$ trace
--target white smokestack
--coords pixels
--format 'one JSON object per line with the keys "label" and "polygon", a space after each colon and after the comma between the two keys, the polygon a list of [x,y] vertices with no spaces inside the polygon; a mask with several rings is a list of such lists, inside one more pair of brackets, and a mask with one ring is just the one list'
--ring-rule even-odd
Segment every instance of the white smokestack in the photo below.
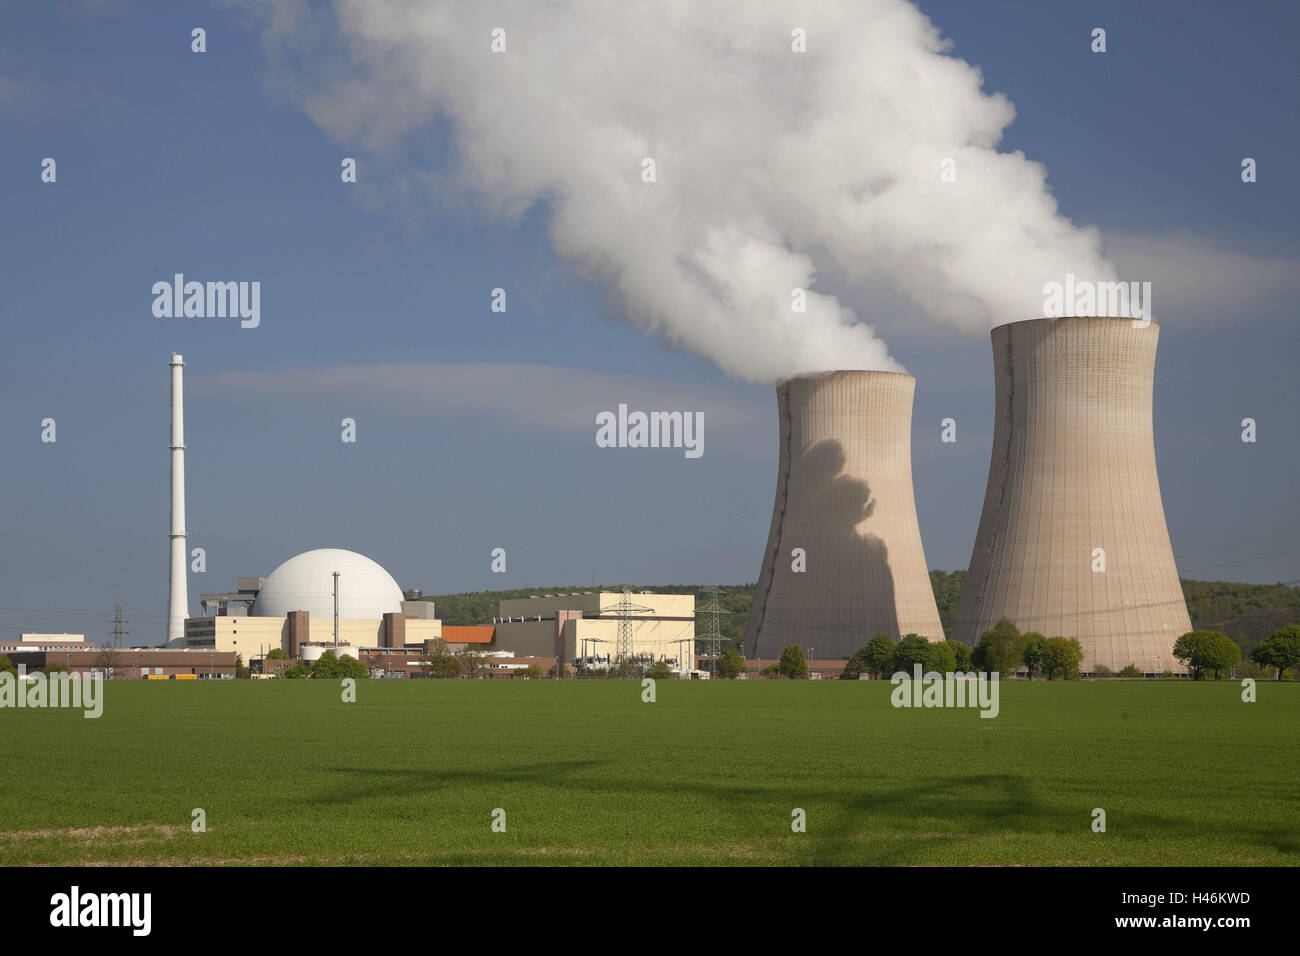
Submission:
{"label": "white smokestack", "polygon": [[171,359],[171,440],[169,444],[171,459],[170,592],[167,642],[184,639],[184,621],[188,616],[185,513],[184,443],[183,430],[183,357],[173,352]]}

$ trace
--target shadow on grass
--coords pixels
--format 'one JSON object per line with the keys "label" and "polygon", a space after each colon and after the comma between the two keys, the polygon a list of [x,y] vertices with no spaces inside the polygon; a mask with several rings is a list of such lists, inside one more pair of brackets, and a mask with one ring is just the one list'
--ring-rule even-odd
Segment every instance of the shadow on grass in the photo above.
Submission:
{"label": "shadow on grass", "polygon": [[[623,800],[626,813],[635,817],[637,796],[678,796],[686,813],[694,802],[734,819],[763,820],[750,833],[720,832],[703,828],[694,842],[696,850],[716,843],[721,849],[739,839],[770,845],[775,862],[801,860],[817,865],[903,865],[932,860],[935,844],[973,838],[1030,837],[1042,842],[1042,857],[1023,862],[1063,863],[1051,842],[1089,834],[1092,810],[1075,795],[1046,798],[1051,782],[1023,775],[991,774],[933,778],[899,787],[827,788],[785,783],[731,785],[650,777],[631,780],[591,777],[589,771],[611,765],[612,761],[576,760],[525,764],[502,768],[429,770],[332,767],[347,785],[310,803],[340,805],[468,786],[529,785],[609,798]],[[1211,840],[1239,843],[1243,862],[1259,849],[1300,858],[1300,834],[1294,830],[1230,819],[1209,823],[1183,815],[1122,811],[1110,806],[1110,836],[1165,843],[1174,836],[1191,844]],[[649,800],[640,834],[651,837],[662,814],[662,799]],[[809,810],[809,833],[801,835],[790,832],[790,811],[795,804]],[[1106,805],[1104,794],[1095,803]]]}

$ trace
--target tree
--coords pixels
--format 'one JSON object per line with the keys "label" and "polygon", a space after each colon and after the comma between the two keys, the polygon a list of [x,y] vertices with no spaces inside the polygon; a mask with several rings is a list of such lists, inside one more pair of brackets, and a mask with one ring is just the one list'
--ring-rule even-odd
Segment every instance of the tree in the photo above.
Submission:
{"label": "tree", "polygon": [[314,679],[338,679],[352,675],[344,673],[345,669],[344,660],[349,660],[346,656],[341,659],[331,650],[327,650],[321,656],[311,667],[310,677]]}
{"label": "tree", "polygon": [[281,647],[274,647],[266,655],[266,659],[288,659],[288,653]]}
{"label": "tree", "polygon": [[945,643],[952,649],[955,660],[955,670],[962,672],[969,672],[972,668],[972,649],[964,643],[954,640],[947,640]]}
{"label": "tree", "polygon": [[1079,641],[1074,638],[1054,637],[1045,639],[1042,666],[1049,680],[1059,673],[1063,680],[1078,676],[1078,666],[1082,662],[1085,652]]}
{"label": "tree", "polygon": [[877,634],[862,651],[862,669],[868,673],[883,678],[892,673],[896,646],[891,636],[884,634]]}
{"label": "tree", "polygon": [[358,658],[349,655],[345,655],[339,658],[337,669],[337,677],[341,679],[369,679],[370,673],[368,666]]}
{"label": "tree", "polygon": [[648,670],[646,676],[656,680],[668,680],[675,676],[671,666],[664,660],[657,660]]}
{"label": "tree", "polygon": [[1143,674],[1134,664],[1130,663],[1123,668],[1119,673],[1118,677],[1129,679],[1141,678]]}
{"label": "tree", "polygon": [[808,677],[808,669],[806,659],[802,648],[796,645],[789,645],[782,652],[778,666],[778,675],[793,679]]}
{"label": "tree", "polygon": [[1111,678],[1115,676],[1113,671],[1110,668],[1103,664],[1098,664],[1094,670],[1094,676],[1099,679]]}
{"label": "tree", "polygon": [[780,673],[780,665],[775,663],[761,669],[760,675],[764,677],[778,677]]}
{"label": "tree", "polygon": [[1243,653],[1243,660],[1236,666],[1236,675],[1239,679],[1250,678],[1259,681],[1274,680],[1277,672],[1273,667],[1261,665]]}
{"label": "tree", "polygon": [[1266,667],[1273,667],[1277,669],[1277,680],[1282,680],[1283,672],[1300,664],[1300,624],[1292,623],[1281,628],[1254,648],[1252,652],[1252,658],[1256,663]]}
{"label": "tree", "polygon": [[250,669],[244,662],[241,654],[237,653],[235,661],[235,679],[248,679],[252,676]]}
{"label": "tree", "polygon": [[1220,632],[1205,630],[1194,630],[1179,637],[1173,648],[1173,656],[1184,663],[1191,670],[1194,681],[1202,679],[1208,671],[1214,671],[1216,681],[1222,670],[1227,670],[1241,659],[1240,647],[1228,637]]}
{"label": "tree", "polygon": [[516,672],[517,675],[526,678],[536,678],[542,676],[542,671],[540,667],[536,665],[530,665]]}
{"label": "tree", "polygon": [[106,678],[112,676],[121,653],[115,648],[108,646],[103,648],[96,658],[94,666],[98,670],[102,671]]}
{"label": "tree", "polygon": [[1036,632],[1026,632],[1021,638],[1023,649],[1021,657],[1026,668],[1028,678],[1032,680],[1034,673],[1042,669],[1044,664],[1046,637]]}
{"label": "tree", "polygon": [[717,670],[719,678],[728,679],[735,679],[746,672],[746,666],[744,657],[736,648],[730,647],[722,652],[717,661]]}
{"label": "tree", "polygon": [[878,634],[865,646],[856,651],[846,664],[840,675],[841,679],[856,680],[864,673],[874,676],[884,676],[891,672],[893,664],[895,645],[891,637],[885,634]]}
{"label": "tree", "polygon": [[1193,680],[1200,680],[1200,675],[1192,665],[1192,660],[1195,654],[1197,645],[1200,639],[1200,635],[1208,632],[1193,631],[1181,635],[1176,641],[1172,649],[1172,655],[1192,671]]}
{"label": "tree", "polygon": [[860,678],[863,667],[862,657],[865,651],[865,647],[855,652],[853,656],[849,658],[839,675],[838,679],[843,680],[856,680]]}
{"label": "tree", "polygon": [[1226,671],[1241,660],[1241,651],[1239,646],[1228,636],[1219,632],[1209,632],[1209,636],[1199,642],[1196,660],[1204,671],[1213,671],[1215,680],[1220,679],[1221,671]]}
{"label": "tree", "polygon": [[47,675],[56,674],[70,673],[70,669],[66,664],[59,662],[48,662],[45,666],[39,670]]}
{"label": "tree", "polygon": [[930,642],[915,634],[906,634],[894,649],[892,665],[892,672],[902,672],[912,675],[915,664],[920,663],[924,672],[928,667],[931,659]]}
{"label": "tree", "polygon": [[485,658],[481,649],[476,644],[466,644],[465,648],[460,652],[459,657],[466,675],[471,678],[480,676],[485,667]]}
{"label": "tree", "polygon": [[310,666],[310,678],[315,679],[329,679],[334,677],[338,662],[338,656],[331,650],[327,650],[314,662]]}
{"label": "tree", "polygon": [[450,652],[444,639],[436,638],[425,642],[424,652],[420,659],[420,667],[424,677],[437,679],[450,679],[459,676],[460,669],[458,661]]}
{"label": "tree", "polygon": [[927,642],[925,665],[927,670],[943,674],[954,672],[957,668],[957,651],[950,645],[959,643],[945,641],[941,642]]}
{"label": "tree", "polygon": [[975,665],[984,672],[1010,676],[1022,665],[1023,657],[1022,639],[1017,627],[1008,619],[1004,617],[990,630],[981,635],[977,651],[973,656]]}
{"label": "tree", "polygon": [[292,665],[281,670],[280,677],[284,679],[306,679],[311,677],[311,671],[303,661],[299,660]]}
{"label": "tree", "polygon": [[16,675],[17,673],[17,669],[8,656],[0,656],[0,672],[5,672]]}

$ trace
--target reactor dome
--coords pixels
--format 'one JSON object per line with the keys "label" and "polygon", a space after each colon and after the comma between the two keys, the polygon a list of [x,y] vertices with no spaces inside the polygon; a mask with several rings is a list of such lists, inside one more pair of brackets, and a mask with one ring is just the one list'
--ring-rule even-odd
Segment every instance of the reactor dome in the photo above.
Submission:
{"label": "reactor dome", "polygon": [[402,592],[392,577],[376,562],[358,553],[340,549],[317,549],[298,554],[283,563],[271,573],[260,590],[250,613],[255,616],[282,617],[293,611],[305,610],[314,618],[321,617],[332,618],[334,609],[332,572],[339,572],[339,614],[341,618],[378,618],[387,612],[401,613]]}

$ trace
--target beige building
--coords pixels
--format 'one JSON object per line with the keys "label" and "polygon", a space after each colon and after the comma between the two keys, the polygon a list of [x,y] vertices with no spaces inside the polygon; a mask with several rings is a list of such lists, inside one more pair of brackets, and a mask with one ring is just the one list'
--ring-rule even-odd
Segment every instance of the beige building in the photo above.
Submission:
{"label": "beige building", "polygon": [[[521,657],[555,657],[570,664],[580,657],[613,658],[616,653],[620,614],[614,607],[623,601],[623,592],[600,591],[536,596],[500,601],[500,617],[493,622],[495,629],[491,650],[512,652]],[[677,669],[688,669],[693,661],[695,630],[695,596],[632,591],[627,599],[641,610],[626,615],[632,624],[631,653],[648,659],[673,661]]]}
{"label": "beige building", "polygon": [[298,554],[282,564],[268,577],[238,578],[236,592],[203,595],[200,601],[206,616],[185,620],[184,647],[241,653],[246,662],[279,647],[296,659],[306,647],[334,644],[334,610],[339,614],[338,640],[341,647],[400,649],[442,636],[442,626],[432,602],[421,600],[418,590],[404,594],[383,567],[361,554],[340,549],[319,549]]}
{"label": "beige building", "polygon": [[[293,616],[281,618],[246,616],[234,616],[186,619],[186,647],[240,653],[246,661],[261,656],[275,648],[280,648],[296,657],[302,646],[309,644],[334,644],[333,618],[305,617],[307,627],[295,643],[290,641],[290,626]],[[389,645],[385,618],[341,618],[339,622],[339,643],[358,648],[404,647],[408,645],[422,646],[424,641],[443,636],[441,620],[424,620],[403,615],[405,619],[399,625],[401,632],[392,638],[401,642]]]}
{"label": "beige building", "polygon": [[56,633],[22,633],[19,640],[27,645],[77,644],[86,643],[84,634]]}
{"label": "beige building", "polygon": [[750,658],[778,658],[786,645],[796,644],[827,660],[848,658],[881,632],[896,639],[913,632],[936,642],[944,639],[921,542],[912,482],[910,436],[915,379],[908,374],[873,371],[839,371],[794,378],[777,386],[780,445],[778,479],[771,527],[743,646]]}
{"label": "beige building", "polygon": [[1159,326],[1135,324],[1130,318],[1069,318],[1016,322],[992,330],[996,397],[994,444],[983,511],[954,629],[954,636],[971,645],[1005,615],[1023,631],[1077,638],[1086,650],[1082,670],[1090,673],[1100,664],[1117,671],[1132,663],[1145,673],[1186,671],[1170,654],[1176,639],[1192,629],[1169,540],[1156,468],[1152,413],[1153,374]]}

